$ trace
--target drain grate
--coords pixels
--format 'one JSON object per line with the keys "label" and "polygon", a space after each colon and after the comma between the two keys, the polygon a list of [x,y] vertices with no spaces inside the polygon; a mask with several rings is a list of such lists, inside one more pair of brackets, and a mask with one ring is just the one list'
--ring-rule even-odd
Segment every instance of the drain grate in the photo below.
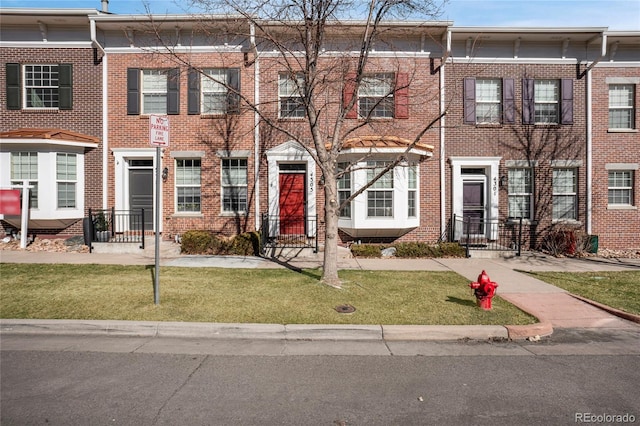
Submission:
{"label": "drain grate", "polygon": [[339,313],[341,313],[346,314],[355,312],[356,308],[354,306],[347,304],[343,305],[340,305],[334,308]]}

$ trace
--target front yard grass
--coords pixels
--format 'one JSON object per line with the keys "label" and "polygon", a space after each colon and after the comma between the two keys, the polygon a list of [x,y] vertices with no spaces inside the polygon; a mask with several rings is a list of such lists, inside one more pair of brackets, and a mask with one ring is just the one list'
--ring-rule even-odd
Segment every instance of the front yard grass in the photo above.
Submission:
{"label": "front yard grass", "polygon": [[[341,271],[340,276],[344,282],[342,290],[319,284],[320,270],[305,270],[300,273],[282,269],[235,269],[162,267],[160,274],[160,305],[154,305],[153,282],[154,267],[137,266],[44,264],[2,264],[0,286],[0,317],[28,319],[92,319],[240,323],[313,324],[349,324],[498,325],[535,323],[536,319],[498,297],[493,298],[493,311],[484,311],[477,307],[466,279],[452,272]],[[339,314],[334,308],[346,304],[354,306],[357,310],[351,314]]]}
{"label": "front yard grass", "polygon": [[527,272],[536,278],[566,290],[569,292],[629,313],[640,315],[640,271],[621,271],[617,272],[589,272],[579,273],[557,272]]}

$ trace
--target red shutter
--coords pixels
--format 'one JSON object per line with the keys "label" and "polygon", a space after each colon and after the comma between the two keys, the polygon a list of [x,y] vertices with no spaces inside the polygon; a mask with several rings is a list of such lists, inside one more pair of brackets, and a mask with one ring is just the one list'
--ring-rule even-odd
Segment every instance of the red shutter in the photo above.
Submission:
{"label": "red shutter", "polygon": [[[345,81],[343,89],[343,108],[347,108],[355,95],[355,85],[356,73],[348,73],[345,77]],[[349,110],[347,112],[345,117],[349,119],[353,119],[357,118],[357,100],[353,107]]]}
{"label": "red shutter", "polygon": [[397,73],[396,78],[396,85],[394,97],[395,101],[395,115],[394,113],[396,119],[409,119],[409,78],[407,73]]}

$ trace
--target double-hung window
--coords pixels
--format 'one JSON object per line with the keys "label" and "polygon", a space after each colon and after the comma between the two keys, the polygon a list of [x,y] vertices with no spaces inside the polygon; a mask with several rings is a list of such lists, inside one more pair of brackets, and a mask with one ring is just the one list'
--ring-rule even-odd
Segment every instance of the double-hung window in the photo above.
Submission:
{"label": "double-hung window", "polygon": [[633,170],[609,170],[608,175],[608,205],[630,206],[633,205]]}
{"label": "double-hung window", "polygon": [[533,189],[532,168],[508,168],[508,216],[512,218],[532,219],[532,197]]}
{"label": "double-hung window", "polygon": [[24,180],[28,180],[28,185],[33,186],[30,190],[30,208],[38,208],[38,156],[37,152],[11,152],[11,185],[22,185]]}
{"label": "double-hung window", "polygon": [[29,64],[7,63],[5,67],[6,73],[6,96],[7,109],[12,110],[28,109],[71,110],[73,105],[72,86],[72,64]]}
{"label": "double-hung window", "polygon": [[179,213],[197,213],[201,212],[201,159],[176,159],[176,176],[175,180],[176,190],[176,211]]}
{"label": "double-hung window", "polygon": [[200,70],[192,68],[188,73],[188,114],[219,115],[240,113],[240,70],[237,68],[207,68]]}
{"label": "double-hung window", "polygon": [[226,158],[222,160],[222,175],[221,179],[222,193],[222,210],[226,213],[243,213],[247,211],[247,159],[243,158]]}
{"label": "double-hung window", "polygon": [[127,68],[127,114],[132,115],[146,114],[144,115],[155,114],[163,115],[166,114],[174,115],[179,114],[179,90],[180,86],[179,81],[179,69],[151,69]]}
{"label": "double-hung window", "polygon": [[166,114],[167,110],[167,75],[166,70],[148,69],[142,70],[142,114]]}
{"label": "double-hung window", "polygon": [[56,171],[57,193],[57,207],[61,209],[64,208],[76,208],[77,165],[77,155],[69,153],[57,153],[56,158]]}
{"label": "double-hung window", "polygon": [[501,81],[500,79],[476,79],[476,122],[479,124],[491,123],[490,124],[500,123],[502,114],[501,107],[502,92]]}
{"label": "double-hung window", "polygon": [[553,168],[553,220],[577,220],[577,168]]}
{"label": "double-hung window", "polygon": [[557,124],[559,115],[559,80],[552,80],[546,79],[544,80],[535,80],[534,86],[535,112],[534,120],[536,124]]}
{"label": "double-hung window", "polygon": [[408,203],[408,217],[417,217],[417,178],[418,174],[416,165],[409,165],[407,168],[408,176],[408,180],[407,185],[408,191],[407,195]]}
{"label": "double-hung window", "polygon": [[279,76],[279,87],[278,91],[279,99],[279,114],[280,118],[304,118],[306,114],[302,97],[304,86],[304,75],[301,73],[296,73],[294,76],[289,73],[281,73]]}
{"label": "double-hung window", "polygon": [[394,93],[395,81],[393,73],[377,73],[370,75],[364,76],[358,91],[358,109],[360,117],[383,118],[394,118]]}
{"label": "double-hung window", "polygon": [[539,124],[544,125],[557,124],[568,125],[573,124],[573,79],[568,78],[558,79],[529,79],[527,78],[523,80],[522,105],[522,118],[523,124]]}
{"label": "double-hung window", "polygon": [[[385,173],[374,183],[367,189],[367,217],[393,217],[393,175],[394,171],[391,169]],[[372,181],[374,177],[378,175],[388,164],[382,161],[367,161],[367,181]]]}
{"label": "double-hung window", "polygon": [[[351,181],[351,172],[344,172],[350,163],[338,163],[338,172],[343,174],[337,178],[337,180],[339,203],[341,206],[351,195],[351,190],[352,186]],[[352,218],[352,208],[351,203],[347,203],[340,211],[340,218]]]}
{"label": "double-hung window", "polygon": [[635,96],[635,88],[633,84],[611,84],[609,87],[609,129],[635,129],[635,124],[634,120],[635,116],[634,100]]}

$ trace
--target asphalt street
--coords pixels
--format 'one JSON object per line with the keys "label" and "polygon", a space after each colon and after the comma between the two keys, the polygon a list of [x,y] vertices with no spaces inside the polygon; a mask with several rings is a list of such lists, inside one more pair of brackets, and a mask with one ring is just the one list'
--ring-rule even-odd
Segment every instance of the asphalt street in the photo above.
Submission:
{"label": "asphalt street", "polygon": [[413,425],[432,424],[447,425],[523,425],[576,424],[577,416],[602,415],[631,417],[640,422],[640,402],[636,388],[640,380],[640,337],[636,330],[565,329],[539,341],[354,342],[350,341],[271,341],[244,339],[193,339],[96,336],[32,335],[3,335],[1,342],[1,424],[102,425],[273,425]]}

